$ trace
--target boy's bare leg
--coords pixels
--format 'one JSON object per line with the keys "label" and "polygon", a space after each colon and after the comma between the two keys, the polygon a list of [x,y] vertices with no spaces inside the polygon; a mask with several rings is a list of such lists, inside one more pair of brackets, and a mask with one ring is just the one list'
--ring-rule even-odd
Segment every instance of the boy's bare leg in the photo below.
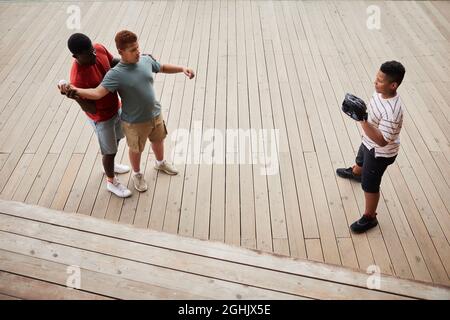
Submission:
{"label": "boy's bare leg", "polygon": [[152,142],[151,146],[156,158],[155,169],[163,172],[170,175],[175,175],[179,173],[177,169],[169,163],[166,161],[164,161],[164,140],[157,142]]}
{"label": "boy's bare leg", "polygon": [[140,168],[141,154],[140,152],[134,152],[130,150],[129,151],[129,157],[132,168],[134,172],[140,172]]}
{"label": "boy's bare leg", "polygon": [[152,142],[151,145],[153,151],[155,155],[156,160],[160,161],[164,160],[164,140],[162,140],[158,142]]}
{"label": "boy's bare leg", "polygon": [[362,172],[362,167],[356,164],[352,167],[353,174],[359,176],[361,176]]}
{"label": "boy's bare leg", "polygon": [[380,196],[380,192],[374,193],[372,193],[364,192],[365,198],[365,215],[369,217],[374,218],[376,215],[376,211]]}
{"label": "boy's bare leg", "polygon": [[[377,193],[372,193],[364,192],[365,196],[365,215],[371,217],[375,217],[376,215],[376,211],[378,204],[380,196],[379,192]],[[352,168],[353,174],[360,176],[362,173],[362,167],[355,164]]]}

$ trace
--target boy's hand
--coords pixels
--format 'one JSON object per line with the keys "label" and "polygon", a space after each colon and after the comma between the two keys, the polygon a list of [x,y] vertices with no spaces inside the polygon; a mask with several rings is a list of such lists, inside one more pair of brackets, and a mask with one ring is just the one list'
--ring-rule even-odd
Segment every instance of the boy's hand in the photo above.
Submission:
{"label": "boy's hand", "polygon": [[76,89],[73,85],[69,84],[65,84],[61,85],[58,84],[57,86],[60,91],[61,95],[65,95],[69,98],[74,99],[78,99],[80,98],[77,93]]}
{"label": "boy's hand", "polygon": [[189,68],[183,68],[183,72],[189,79],[193,79],[195,75],[193,70]]}
{"label": "boy's hand", "polygon": [[65,84],[63,85],[58,85],[58,89],[60,90],[61,94],[65,95],[69,98],[73,99],[77,99],[80,98],[77,93],[77,88],[70,84]]}
{"label": "boy's hand", "polygon": [[367,112],[362,116],[362,120],[359,121],[361,122],[367,122],[368,120],[368,113]]}
{"label": "boy's hand", "polygon": [[60,84],[62,85],[58,84],[57,86],[60,91],[60,92],[62,95],[66,95],[67,92],[70,86],[70,84],[66,84],[68,83],[64,84]]}
{"label": "boy's hand", "polygon": [[344,100],[342,104],[342,111],[352,118],[353,119],[357,121],[364,121],[368,119],[367,108],[365,102],[361,99],[353,95],[354,94],[347,93]]}

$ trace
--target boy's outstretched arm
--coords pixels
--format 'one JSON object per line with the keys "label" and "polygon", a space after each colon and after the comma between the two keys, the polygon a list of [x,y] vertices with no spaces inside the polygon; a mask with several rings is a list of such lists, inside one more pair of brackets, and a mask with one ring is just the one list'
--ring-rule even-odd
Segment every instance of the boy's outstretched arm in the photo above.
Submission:
{"label": "boy's outstretched arm", "polygon": [[360,121],[361,125],[362,128],[367,136],[381,147],[385,147],[388,143],[384,138],[384,137],[381,131],[377,128],[373,126],[367,121]]}
{"label": "boy's outstretched arm", "polygon": [[163,64],[162,66],[161,64],[160,72],[163,73],[171,74],[176,73],[180,73],[182,72],[190,79],[194,78],[195,75],[193,70],[192,69],[181,66],[174,65],[170,64]]}
{"label": "boy's outstretched arm", "polygon": [[67,96],[71,97],[74,96],[79,97],[85,99],[94,100],[98,100],[102,98],[108,94],[109,92],[106,88],[100,85],[98,87],[94,88],[85,89],[77,88],[71,85],[70,88],[67,93]]}
{"label": "boy's outstretched arm", "polygon": [[59,89],[61,93],[74,100],[80,105],[83,111],[88,112],[92,114],[96,114],[96,105],[95,101],[86,99],[80,99],[80,97],[76,95],[75,91],[70,91],[70,87],[74,88],[72,87],[74,86],[66,85],[58,85],[58,89]]}

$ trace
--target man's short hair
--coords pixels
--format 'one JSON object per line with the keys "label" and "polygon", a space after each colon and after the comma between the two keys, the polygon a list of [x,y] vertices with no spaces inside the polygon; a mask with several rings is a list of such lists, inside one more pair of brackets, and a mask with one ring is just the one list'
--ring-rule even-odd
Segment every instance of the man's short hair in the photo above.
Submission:
{"label": "man's short hair", "polygon": [[403,65],[399,62],[395,61],[387,61],[382,64],[380,68],[380,71],[384,73],[388,77],[391,82],[395,82],[399,85],[400,85],[404,77],[405,73],[405,69]]}
{"label": "man's short hair", "polygon": [[92,48],[92,43],[90,39],[85,35],[81,33],[75,33],[70,36],[68,40],[68,47],[72,54],[80,54]]}
{"label": "man's short hair", "polygon": [[137,38],[136,34],[130,31],[126,30],[121,30],[123,31],[118,32],[115,37],[115,41],[117,49],[121,49],[123,50],[127,48],[127,46],[133,43],[137,42]]}

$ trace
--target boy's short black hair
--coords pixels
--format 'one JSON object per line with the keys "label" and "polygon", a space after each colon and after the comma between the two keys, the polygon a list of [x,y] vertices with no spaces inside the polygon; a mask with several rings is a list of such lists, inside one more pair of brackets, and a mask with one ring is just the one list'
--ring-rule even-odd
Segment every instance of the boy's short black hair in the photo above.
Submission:
{"label": "boy's short black hair", "polygon": [[387,75],[387,76],[391,82],[395,82],[399,85],[400,85],[404,77],[405,73],[405,69],[403,65],[399,62],[395,61],[387,61],[382,64],[380,68],[380,71]]}
{"label": "boy's short black hair", "polygon": [[90,39],[85,35],[81,33],[75,33],[70,36],[68,40],[68,47],[72,54],[80,54],[92,48],[92,43]]}

